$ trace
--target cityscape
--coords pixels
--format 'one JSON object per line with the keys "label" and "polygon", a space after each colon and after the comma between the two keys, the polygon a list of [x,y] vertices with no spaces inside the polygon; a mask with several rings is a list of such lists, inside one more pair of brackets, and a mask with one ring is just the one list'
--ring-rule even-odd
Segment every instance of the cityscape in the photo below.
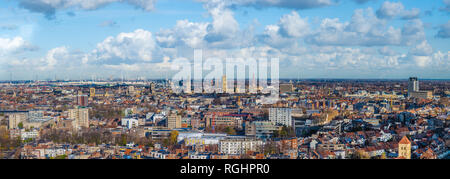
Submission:
{"label": "cityscape", "polygon": [[[449,132],[450,112],[450,80],[421,80],[415,77],[404,80],[313,80],[280,80],[279,89],[279,101],[273,104],[261,104],[256,97],[264,95],[259,87],[256,94],[250,94],[248,84],[242,93],[183,93],[179,94],[172,92],[170,80],[142,81],[32,81],[23,82],[15,81],[1,83],[0,106],[1,158],[35,159],[295,159],[448,159],[450,138]],[[237,90],[226,86],[227,83],[221,83],[226,90]]]}
{"label": "cityscape", "polygon": [[[0,159],[11,166],[37,166],[23,164],[30,161],[59,161],[107,161],[113,169],[124,166],[133,167],[122,171],[138,171],[150,169],[158,173],[183,176],[192,175],[243,174],[269,176],[293,170],[302,162],[321,170],[314,162],[368,159],[371,163],[375,160],[394,160],[393,165],[412,166],[395,162],[402,161],[434,159],[441,162],[450,158],[450,0],[413,1],[405,0],[0,0]],[[340,164],[330,164],[325,173],[337,174],[329,169]],[[116,164],[117,161],[132,161],[134,164]],[[40,165],[53,171],[58,169],[47,165]],[[340,165],[356,171],[356,166]],[[11,161],[20,161],[15,165]]]}

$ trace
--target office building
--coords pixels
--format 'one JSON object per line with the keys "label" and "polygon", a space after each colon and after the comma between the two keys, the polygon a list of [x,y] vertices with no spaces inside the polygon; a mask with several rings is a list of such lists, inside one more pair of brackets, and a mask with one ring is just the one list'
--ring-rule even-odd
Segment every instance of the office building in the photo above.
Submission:
{"label": "office building", "polygon": [[269,111],[269,120],[275,124],[278,125],[283,125],[288,127],[292,126],[291,108],[270,108]]}
{"label": "office building", "polygon": [[410,92],[415,92],[419,91],[419,82],[417,77],[411,77],[409,78],[408,87],[408,94],[412,93]]}

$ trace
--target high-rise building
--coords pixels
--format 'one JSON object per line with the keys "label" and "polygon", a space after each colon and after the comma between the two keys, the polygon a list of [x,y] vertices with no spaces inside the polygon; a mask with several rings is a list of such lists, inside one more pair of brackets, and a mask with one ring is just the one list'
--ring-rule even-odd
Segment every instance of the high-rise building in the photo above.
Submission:
{"label": "high-rise building", "polygon": [[185,87],[184,92],[189,94],[190,92],[191,94],[191,82],[190,78],[187,79],[182,82],[185,83]]}
{"label": "high-rise building", "polygon": [[398,158],[405,159],[411,159],[411,143],[409,139],[405,136],[400,140],[400,141],[398,145]]}
{"label": "high-rise building", "polygon": [[227,92],[227,80],[226,75],[223,75],[222,78],[222,92],[225,93]]}
{"label": "high-rise building", "polygon": [[155,93],[155,83],[151,83],[150,86],[150,92],[151,94]]}
{"label": "high-rise building", "polygon": [[135,95],[135,90],[134,86],[128,86],[128,95]]}
{"label": "high-rise building", "polygon": [[77,95],[76,100],[76,104],[79,106],[85,107],[88,106],[88,96],[86,95]]}
{"label": "high-rise building", "polygon": [[284,125],[288,127],[292,126],[291,108],[270,108],[269,111],[269,120],[275,124],[280,125]]}
{"label": "high-rise building", "polygon": [[73,119],[75,124],[74,127],[77,129],[84,127],[84,128],[88,128],[89,126],[89,112],[88,108],[77,108],[73,109],[69,109],[68,116],[69,119]]}
{"label": "high-rise building", "polygon": [[418,92],[419,90],[419,82],[417,77],[411,77],[409,78],[408,87],[408,94],[410,94],[412,92]]}
{"label": "high-rise building", "polygon": [[170,114],[167,119],[167,125],[168,129],[169,129],[181,128],[181,116],[178,115],[174,113],[172,114]]}

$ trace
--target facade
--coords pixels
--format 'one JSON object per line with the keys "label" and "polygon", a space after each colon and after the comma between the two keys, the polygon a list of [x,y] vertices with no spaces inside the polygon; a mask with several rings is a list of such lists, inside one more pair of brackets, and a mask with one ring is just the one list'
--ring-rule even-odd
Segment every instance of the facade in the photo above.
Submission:
{"label": "facade", "polygon": [[292,83],[289,83],[285,84],[280,84],[279,88],[280,90],[280,94],[293,92],[293,85]]}
{"label": "facade", "polygon": [[409,97],[416,98],[428,99],[432,99],[433,96],[432,91],[413,91],[415,92],[410,92],[409,95]]}
{"label": "facade", "polygon": [[270,108],[269,111],[269,120],[275,124],[278,125],[283,125],[288,127],[292,126],[292,122],[291,109],[289,108]]}
{"label": "facade", "polygon": [[69,109],[68,116],[69,119],[73,119],[75,120],[74,124],[75,124],[74,128],[78,129],[79,128],[83,128],[81,127],[88,128],[89,126],[89,109],[87,108],[76,108],[74,109]]}
{"label": "facade", "polygon": [[20,123],[26,121],[27,117],[27,113],[11,113],[9,116],[9,123],[8,125],[9,129],[18,129],[19,122]]}
{"label": "facade", "polygon": [[274,132],[280,130],[281,126],[278,126],[274,125],[274,123],[270,121],[255,121],[251,124],[254,126],[255,136],[262,139],[266,139],[272,137]]}
{"label": "facade", "polygon": [[35,139],[39,137],[39,132],[36,130],[32,130],[34,131],[22,131],[21,134],[21,138],[22,140],[29,139]]}
{"label": "facade", "polygon": [[401,139],[401,140],[398,145],[398,158],[405,159],[411,159],[411,143],[409,139],[405,136]]}
{"label": "facade", "polygon": [[123,118],[121,121],[121,125],[124,126],[125,126],[130,129],[136,127],[138,127],[139,123],[138,119],[130,118]]}
{"label": "facade", "polygon": [[408,93],[413,92],[419,91],[419,82],[417,77],[411,77],[409,78],[408,87]]}
{"label": "facade", "polygon": [[84,107],[88,106],[88,96],[86,95],[77,95],[76,100],[77,105],[80,106]]}
{"label": "facade", "polygon": [[223,75],[222,78],[222,93],[226,93],[227,91],[227,80],[226,75]]}
{"label": "facade", "polygon": [[211,127],[218,126],[227,126],[231,127],[242,128],[243,118],[240,116],[217,116],[213,115],[213,116],[208,118],[207,121],[206,126],[213,126]]}
{"label": "facade", "polygon": [[95,90],[96,92],[95,88],[90,88],[90,96],[91,98],[95,97]]}
{"label": "facade", "polygon": [[240,155],[245,154],[249,151],[258,151],[261,149],[262,145],[262,141],[258,139],[248,138],[230,138],[228,139],[220,140],[219,145],[219,152],[223,154],[234,155]]}
{"label": "facade", "polygon": [[181,142],[184,141],[184,144],[187,146],[202,145],[215,145],[219,144],[219,141],[223,139],[228,135],[224,134],[208,133],[195,132],[182,132],[181,134],[180,132],[177,138],[177,142]]}
{"label": "facade", "polygon": [[168,116],[167,121],[167,125],[168,129],[182,128],[181,127],[181,116],[180,116],[176,114],[172,114]]}

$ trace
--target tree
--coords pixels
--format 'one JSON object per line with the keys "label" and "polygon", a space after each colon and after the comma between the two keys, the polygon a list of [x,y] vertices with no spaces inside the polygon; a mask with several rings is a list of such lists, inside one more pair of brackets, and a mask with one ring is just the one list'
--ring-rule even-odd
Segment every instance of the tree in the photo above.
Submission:
{"label": "tree", "polygon": [[265,155],[269,154],[273,154],[278,152],[278,150],[276,149],[278,149],[275,142],[271,141],[266,141],[265,145],[263,147],[263,151]]}
{"label": "tree", "polygon": [[124,146],[127,144],[127,137],[124,133],[123,135],[122,133],[119,145]]}
{"label": "tree", "polygon": [[174,130],[172,132],[171,130],[170,139],[170,144],[176,144],[177,142],[177,138],[179,134],[179,132]]}
{"label": "tree", "polygon": [[60,156],[57,156],[53,159],[67,159],[67,155],[59,155]]}
{"label": "tree", "polygon": [[23,128],[23,123],[21,121],[18,125],[18,128],[21,129]]}
{"label": "tree", "polygon": [[228,126],[224,129],[225,130],[223,131],[229,135],[236,135],[236,130],[233,128],[229,126]]}
{"label": "tree", "polygon": [[278,138],[285,138],[294,137],[295,135],[295,131],[290,127],[284,126],[278,131],[274,131],[273,136],[273,137]]}
{"label": "tree", "polygon": [[381,159],[387,159],[386,154],[384,151],[380,158]]}

